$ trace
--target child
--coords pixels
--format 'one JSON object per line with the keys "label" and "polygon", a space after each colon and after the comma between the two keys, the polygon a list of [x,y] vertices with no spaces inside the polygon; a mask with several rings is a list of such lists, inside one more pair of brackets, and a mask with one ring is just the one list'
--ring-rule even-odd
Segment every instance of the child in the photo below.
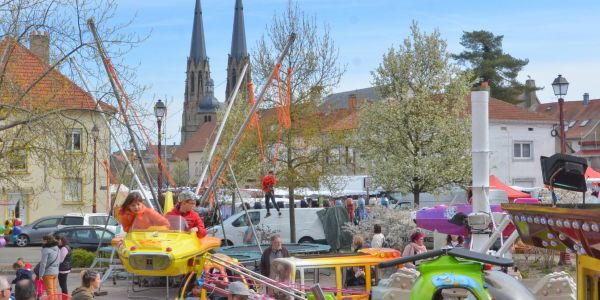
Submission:
{"label": "child", "polygon": [[20,258],[13,264],[13,268],[16,272],[16,277],[12,282],[12,284],[16,284],[21,280],[26,279],[30,279],[30,280],[34,279],[32,277],[31,264],[25,264],[23,260]]}

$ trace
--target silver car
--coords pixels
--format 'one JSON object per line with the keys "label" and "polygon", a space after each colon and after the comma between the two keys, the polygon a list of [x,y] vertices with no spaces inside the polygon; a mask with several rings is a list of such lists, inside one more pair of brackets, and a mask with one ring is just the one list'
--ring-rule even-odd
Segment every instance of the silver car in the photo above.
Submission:
{"label": "silver car", "polygon": [[[24,247],[28,245],[35,244],[41,244],[42,237],[51,233],[55,231],[64,226],[65,221],[70,225],[76,225],[68,223],[78,222],[78,220],[64,220],[65,216],[50,216],[41,218],[29,224],[25,225],[21,227],[21,232],[13,242],[16,246],[20,247]],[[81,224],[83,224],[83,218],[79,218],[81,219]]]}
{"label": "silver car", "polygon": [[42,237],[64,227],[82,225],[89,225],[104,226],[106,222],[107,229],[115,234],[121,232],[121,226],[115,218],[105,213],[93,213],[87,214],[73,213],[69,213],[63,216],[54,216],[44,217],[21,227],[21,232],[13,242],[16,246],[23,247],[34,244],[41,244]]}

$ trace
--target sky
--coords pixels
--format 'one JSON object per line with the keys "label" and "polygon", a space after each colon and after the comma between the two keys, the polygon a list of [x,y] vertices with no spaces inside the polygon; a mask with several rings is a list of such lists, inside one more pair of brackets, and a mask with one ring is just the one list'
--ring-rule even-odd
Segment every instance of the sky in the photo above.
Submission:
{"label": "sky", "polygon": [[[438,29],[448,45],[448,52],[459,53],[465,49],[459,43],[464,31],[485,30],[504,37],[502,50],[517,58],[530,60],[517,78],[523,82],[530,76],[543,90],[537,92],[541,103],[556,101],[550,83],[561,73],[570,83],[566,100],[581,100],[586,91],[592,99],[600,99],[600,54],[599,19],[600,1],[511,1],[379,0],[297,0],[299,8],[310,16],[314,16],[321,28],[328,27],[332,38],[339,49],[339,63],[346,66],[346,72],[333,92],[347,91],[371,86],[371,72],[381,63],[383,55],[391,46],[397,47],[409,34],[409,27],[413,20],[418,22],[421,30],[428,32]],[[117,21],[133,20],[127,30],[142,34],[149,34],[149,38],[126,55],[126,62],[138,66],[137,81],[149,87],[140,100],[150,111],[157,99],[166,99],[168,108],[167,129],[167,144],[179,143],[179,133],[184,95],[186,64],[189,55],[195,0],[121,0],[116,15]],[[225,95],[227,56],[230,51],[235,0],[202,0],[202,6],[206,49],[215,86],[215,96],[223,103]],[[275,14],[280,15],[287,5],[288,0],[244,0],[247,48],[251,54]]]}

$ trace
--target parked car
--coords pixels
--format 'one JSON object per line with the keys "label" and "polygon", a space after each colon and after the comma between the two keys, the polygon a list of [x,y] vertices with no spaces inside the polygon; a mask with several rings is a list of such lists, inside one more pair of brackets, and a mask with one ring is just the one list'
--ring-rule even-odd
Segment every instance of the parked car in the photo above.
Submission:
{"label": "parked car", "polygon": [[21,227],[21,232],[13,242],[16,246],[23,247],[35,244],[41,244],[42,237],[66,226],[83,225],[93,225],[104,226],[105,220],[109,217],[107,229],[114,233],[119,233],[121,229],[119,224],[115,218],[109,216],[105,213],[92,213],[88,214],[70,213],[63,216],[54,216],[44,217]]}
{"label": "parked car", "polygon": [[[296,228],[296,234],[299,243],[312,243],[325,241],[325,236],[321,222],[318,217],[317,212],[324,208],[295,208]],[[290,221],[288,208],[280,208],[282,214],[278,215],[276,209],[272,208],[270,209],[272,216],[266,217],[266,209],[251,209],[247,211],[250,216],[253,224],[258,229],[266,229],[280,234],[283,242],[290,243]],[[207,229],[209,235],[218,237],[222,239],[223,245],[243,245],[243,236],[247,228],[245,212],[241,211],[233,215],[224,221],[222,226],[218,225]],[[224,227],[227,240],[224,239],[222,227]]]}
{"label": "parked car", "polygon": [[90,251],[96,251],[100,240],[101,242],[100,247],[106,246],[111,244],[111,241],[116,234],[99,226],[70,226],[58,230],[53,233],[55,235],[62,235],[66,237],[72,249],[84,249]]}

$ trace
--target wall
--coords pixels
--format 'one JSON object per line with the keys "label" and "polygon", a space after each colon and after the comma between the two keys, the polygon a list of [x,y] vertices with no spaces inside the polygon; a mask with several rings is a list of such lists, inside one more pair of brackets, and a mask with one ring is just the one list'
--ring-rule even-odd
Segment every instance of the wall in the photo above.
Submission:
{"label": "wall", "polygon": [[[491,152],[490,163],[490,174],[497,176],[499,179],[509,185],[526,185],[524,184],[515,183],[515,180],[531,180],[532,186],[542,186],[543,182],[540,163],[540,156],[550,156],[555,153],[555,143],[554,139],[550,134],[552,128],[552,124],[539,124],[523,122],[514,122],[490,120],[490,148]],[[532,159],[515,159],[513,155],[513,146],[515,141],[529,141],[533,142],[533,150]]]}

